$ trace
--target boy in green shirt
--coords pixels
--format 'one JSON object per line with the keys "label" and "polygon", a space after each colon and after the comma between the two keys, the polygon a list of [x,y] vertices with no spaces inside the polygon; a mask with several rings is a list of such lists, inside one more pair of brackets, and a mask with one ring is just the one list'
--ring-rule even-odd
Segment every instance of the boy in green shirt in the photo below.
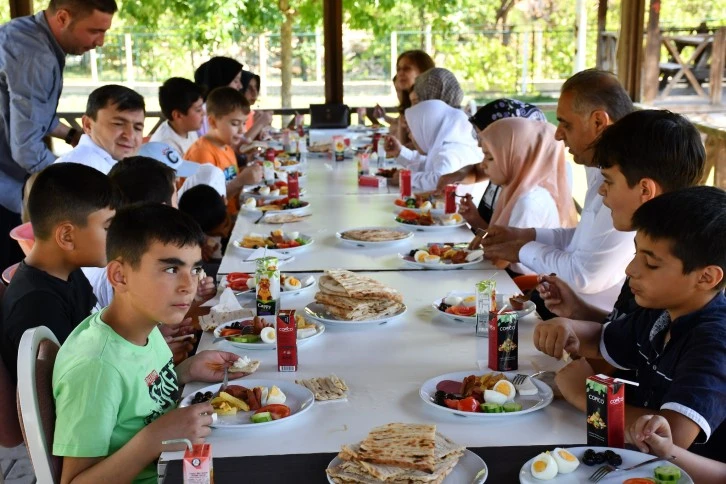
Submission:
{"label": "boy in green shirt", "polygon": [[179,386],[191,381],[221,381],[224,366],[230,367],[239,357],[232,352],[203,351],[174,367],[171,353],[158,328],[157,324],[177,324],[183,319],[193,300],[201,271],[201,248],[204,238],[200,228],[188,215],[166,205],[149,204],[129,207],[118,211],[109,229],[106,248],[109,262],[106,272],[116,294],[108,308],[87,318],[71,334],[58,353],[53,375],[53,390],[56,406],[56,421],[53,454],[64,457],[61,483],[136,482],[156,483],[157,475],[153,463],[161,452],[163,440],[186,438],[199,443],[210,433],[213,409],[209,402],[178,409]]}

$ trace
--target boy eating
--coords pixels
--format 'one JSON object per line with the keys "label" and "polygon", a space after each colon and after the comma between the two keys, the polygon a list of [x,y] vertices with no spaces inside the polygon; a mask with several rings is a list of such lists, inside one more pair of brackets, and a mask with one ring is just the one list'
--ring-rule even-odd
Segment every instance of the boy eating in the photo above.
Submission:
{"label": "boy eating", "polygon": [[204,237],[198,225],[186,214],[166,205],[149,204],[119,209],[109,229],[106,246],[109,263],[107,273],[116,294],[109,307],[85,319],[73,332],[58,353],[53,372],[53,389],[56,406],[56,423],[53,450],[54,455],[63,456],[62,482],[156,482],[157,476],[153,463],[161,451],[163,440],[185,438],[198,442],[209,434],[213,408],[208,402],[176,409],[180,386],[190,381],[220,381],[224,367],[232,366],[238,358],[234,353],[204,351],[174,367],[171,353],[157,326],[178,323],[182,320],[193,300],[201,270],[201,246]]}
{"label": "boy eating", "polygon": [[26,330],[42,325],[47,326],[62,343],[82,320],[89,316],[97,303],[91,285],[79,268],[86,266],[103,267],[106,262],[105,245],[106,231],[115,212],[116,204],[113,188],[107,176],[90,167],[74,163],[64,163],[50,166],[37,176],[28,200],[28,209],[35,236],[35,243],[29,255],[20,264],[5,294],[2,304],[2,338],[0,342],[3,360],[14,380],[16,379],[17,355],[20,340]]}
{"label": "boy eating", "polygon": [[200,163],[210,163],[222,169],[225,175],[228,204],[228,211],[232,214],[237,212],[238,199],[243,186],[259,183],[262,179],[262,168],[258,165],[252,165],[245,167],[239,172],[234,147],[240,143],[244,134],[244,126],[250,111],[249,103],[238,90],[228,87],[220,87],[212,91],[207,98],[207,111],[209,123],[209,131],[192,145],[183,157],[188,160]]}
{"label": "boy eating", "polygon": [[[694,187],[664,194],[642,205],[633,215],[632,224],[636,231],[636,254],[625,272],[630,278],[630,287],[639,308],[630,314],[605,324],[556,318],[535,327],[534,342],[536,348],[559,359],[565,351],[586,357],[603,359],[620,370],[636,370],[638,388],[630,388],[626,399],[626,425],[630,425],[640,416],[656,412],[668,420],[678,445],[687,448],[696,443],[691,449],[699,454],[723,460],[723,450],[726,391],[726,298],[723,293],[726,262],[726,191],[711,187]],[[564,397],[582,411],[586,406],[584,379],[592,372],[583,358],[570,364],[558,373],[556,381]]]}
{"label": "boy eating", "polygon": [[171,77],[159,89],[158,95],[160,108],[166,120],[158,128],[150,138],[150,142],[163,142],[169,145],[181,154],[185,153],[198,138],[197,131],[201,128],[204,116],[203,101],[201,91],[195,83],[187,79],[176,77]]}

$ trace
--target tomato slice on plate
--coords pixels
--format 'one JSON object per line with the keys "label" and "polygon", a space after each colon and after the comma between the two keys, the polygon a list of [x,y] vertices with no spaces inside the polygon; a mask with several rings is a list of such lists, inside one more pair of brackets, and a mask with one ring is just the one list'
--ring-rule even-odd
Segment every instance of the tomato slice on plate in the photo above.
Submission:
{"label": "tomato slice on plate", "polygon": [[229,328],[225,328],[220,331],[220,337],[224,337],[234,335],[242,334],[242,331],[239,329]]}
{"label": "tomato slice on plate", "polygon": [[281,419],[289,416],[291,412],[289,407],[285,405],[281,404],[269,404],[259,409],[254,413],[270,412],[273,420]]}
{"label": "tomato slice on plate", "polygon": [[623,480],[623,484],[654,484],[656,480],[649,478],[631,478],[624,481]]}
{"label": "tomato slice on plate", "polygon": [[470,317],[474,316],[476,313],[476,307],[456,306],[448,307],[445,312],[451,314],[459,316]]}

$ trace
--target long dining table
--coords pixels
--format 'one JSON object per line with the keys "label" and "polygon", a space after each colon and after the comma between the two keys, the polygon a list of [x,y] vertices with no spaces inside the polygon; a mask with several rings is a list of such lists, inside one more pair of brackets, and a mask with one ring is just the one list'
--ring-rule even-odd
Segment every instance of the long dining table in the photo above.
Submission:
{"label": "long dining table", "polygon": [[[343,401],[317,402],[301,416],[269,426],[228,429],[217,426],[209,437],[215,464],[215,482],[326,482],[325,467],[342,445],[361,441],[373,427],[392,422],[435,424],[439,432],[483,457],[490,471],[490,482],[516,482],[520,466],[543,450],[562,445],[584,444],[586,437],[585,416],[558,398],[536,412],[499,418],[471,418],[452,414],[426,403],[420,393],[424,381],[450,372],[465,371],[480,375],[487,372],[488,339],[476,335],[474,325],[443,318],[433,303],[453,291],[474,292],[476,282],[489,279],[496,281],[496,291],[506,296],[520,291],[508,275],[485,262],[457,270],[423,270],[409,265],[398,256],[430,242],[465,242],[473,238],[470,229],[461,226],[439,232],[415,232],[414,238],[383,248],[370,249],[342,243],[335,235],[339,230],[369,226],[395,226],[395,201],[399,189],[358,187],[356,163],[349,159],[338,163],[325,156],[311,155],[302,170],[305,174],[306,199],[311,216],[300,222],[284,225],[282,230],[293,230],[311,236],[315,242],[280,267],[281,272],[318,278],[327,269],[345,269],[365,274],[401,292],[407,311],[401,316],[382,325],[351,326],[327,325],[323,334],[298,348],[299,367],[297,373],[277,372],[277,351],[242,350],[206,331],[202,336],[198,350],[215,349],[234,352],[262,362],[252,379],[285,382],[334,374],[345,381],[349,390]],[[533,312],[519,321],[519,373],[530,373],[548,364],[548,358],[535,350],[532,343],[533,328],[540,318]],[[244,261],[247,255],[229,243],[218,271],[222,275],[237,271],[254,272],[254,263]],[[157,466],[162,482],[181,482],[181,452],[163,452]],[[241,212],[231,236],[231,242],[250,232],[264,233],[281,227],[254,222],[260,214]],[[315,288],[282,300],[281,308],[301,310],[314,300]],[[209,384],[190,383],[182,390],[185,397]],[[240,295],[240,305],[253,308],[253,296]]]}

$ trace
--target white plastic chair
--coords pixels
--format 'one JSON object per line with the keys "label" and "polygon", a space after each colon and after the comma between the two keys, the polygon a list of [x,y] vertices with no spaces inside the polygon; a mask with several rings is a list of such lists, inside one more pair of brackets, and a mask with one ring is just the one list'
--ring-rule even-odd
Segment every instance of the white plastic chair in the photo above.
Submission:
{"label": "white plastic chair", "polygon": [[56,356],[60,346],[54,334],[45,325],[25,331],[21,339],[18,355],[18,404],[26,445],[36,475],[37,483],[60,483],[62,459],[52,455],[52,446],[55,421],[55,406],[52,391],[52,374]]}

